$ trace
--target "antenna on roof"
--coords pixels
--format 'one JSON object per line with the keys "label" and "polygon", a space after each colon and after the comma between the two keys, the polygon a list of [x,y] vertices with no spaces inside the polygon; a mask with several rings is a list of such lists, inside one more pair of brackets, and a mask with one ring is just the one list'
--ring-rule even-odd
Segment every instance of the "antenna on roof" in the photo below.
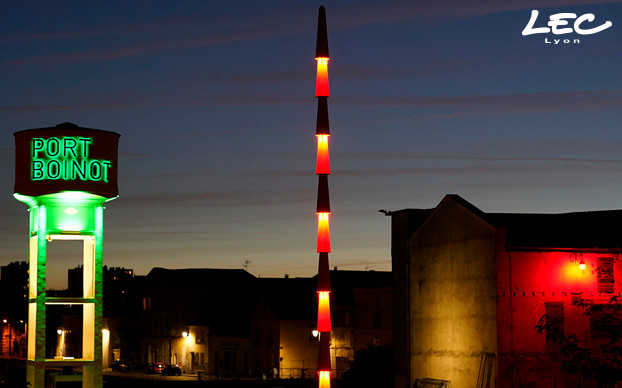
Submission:
{"label": "antenna on roof", "polygon": [[243,268],[247,271],[248,271],[248,267],[251,266],[252,262],[251,260],[245,260],[243,264],[242,265]]}

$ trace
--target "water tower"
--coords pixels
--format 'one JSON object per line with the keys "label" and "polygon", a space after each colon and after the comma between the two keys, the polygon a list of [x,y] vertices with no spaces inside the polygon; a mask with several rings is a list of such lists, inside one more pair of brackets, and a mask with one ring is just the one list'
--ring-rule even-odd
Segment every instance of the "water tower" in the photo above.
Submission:
{"label": "water tower", "polygon": [[[70,123],[63,123],[54,127],[24,130],[15,133],[15,182],[14,197],[29,206],[29,277],[27,345],[27,381],[32,388],[45,388],[46,371],[66,367],[82,370],[82,387],[102,387],[102,308],[103,218],[104,204],[118,196],[117,174],[118,144],[120,135],[114,132],[79,127]],[[58,240],[77,240],[82,246],[83,286],[81,295],[69,297],[47,297],[46,292],[46,275],[48,246]],[[46,309],[51,305],[82,306],[82,343],[80,357],[54,357],[46,353]]]}

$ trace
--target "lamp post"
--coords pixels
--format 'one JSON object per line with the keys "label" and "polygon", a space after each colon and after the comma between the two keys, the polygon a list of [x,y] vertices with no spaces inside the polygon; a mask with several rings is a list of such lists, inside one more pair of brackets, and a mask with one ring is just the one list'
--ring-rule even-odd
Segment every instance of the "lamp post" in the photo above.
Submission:
{"label": "lamp post", "polygon": [[9,333],[9,340],[8,353],[9,359],[11,358],[12,354],[12,339],[11,326],[10,322],[6,319],[3,319],[3,323],[7,324],[8,325]]}

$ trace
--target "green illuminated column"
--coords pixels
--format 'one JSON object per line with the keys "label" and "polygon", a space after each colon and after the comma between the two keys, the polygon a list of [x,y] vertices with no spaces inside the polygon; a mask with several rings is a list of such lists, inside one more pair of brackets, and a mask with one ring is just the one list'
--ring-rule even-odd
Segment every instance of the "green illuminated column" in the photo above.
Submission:
{"label": "green illuminated column", "polygon": [[[103,387],[102,370],[102,345],[103,217],[104,203],[117,197],[117,151],[119,134],[112,132],[83,128],[64,122],[57,127],[28,130],[15,133],[16,143],[16,171],[15,198],[28,205],[30,214],[29,231],[29,301],[27,367],[27,381],[32,388],[42,388],[46,386],[45,369],[72,366],[76,372],[82,372],[82,387],[99,388]],[[59,240],[74,240],[82,242],[83,291],[79,297],[47,297],[46,292],[47,245]],[[68,357],[50,357],[46,353],[46,308],[51,305],[81,305],[83,309],[82,336],[82,358]]]}

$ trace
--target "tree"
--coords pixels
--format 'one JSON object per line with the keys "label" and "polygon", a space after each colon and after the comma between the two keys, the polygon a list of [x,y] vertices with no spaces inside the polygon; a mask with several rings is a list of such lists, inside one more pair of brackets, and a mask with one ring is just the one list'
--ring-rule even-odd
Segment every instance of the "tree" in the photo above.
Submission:
{"label": "tree", "polygon": [[560,321],[546,315],[542,316],[535,327],[538,333],[548,332],[548,337],[554,340],[559,345],[562,370],[568,374],[577,374],[584,378],[593,380],[598,388],[607,388],[614,387],[617,381],[622,381],[622,304],[620,294],[609,297],[609,302],[600,304],[587,300],[582,300],[572,303],[582,309],[584,315],[590,319],[590,330],[592,334],[592,343],[589,347],[573,333],[566,335],[560,329]]}

